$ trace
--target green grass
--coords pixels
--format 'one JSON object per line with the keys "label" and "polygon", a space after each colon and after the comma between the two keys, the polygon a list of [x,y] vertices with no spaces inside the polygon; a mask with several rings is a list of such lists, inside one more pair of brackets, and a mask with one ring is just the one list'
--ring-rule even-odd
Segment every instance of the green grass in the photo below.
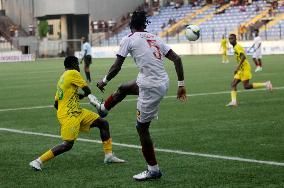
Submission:
{"label": "green grass", "polygon": [[[263,72],[253,74],[252,82],[258,82],[270,80],[277,89],[271,93],[261,90],[253,92],[238,92],[239,107],[235,108],[226,108],[225,104],[230,101],[230,94],[226,93],[198,95],[194,94],[229,91],[235,65],[233,57],[230,64],[221,64],[220,56],[182,56],[184,67],[188,94],[193,95],[186,104],[179,103],[174,97],[164,99],[160,106],[159,120],[152,123],[151,128],[151,133],[157,148],[210,154],[284,163],[284,87],[284,64],[282,60],[283,56],[264,56],[264,67]],[[271,165],[185,155],[173,153],[157,152],[159,164],[164,174],[163,178],[157,181],[143,182],[134,182],[131,176],[147,168],[140,150],[117,146],[113,146],[114,152],[120,157],[127,160],[127,164],[115,165],[104,165],[102,148],[101,144],[82,142],[78,141],[70,152],[57,157],[45,164],[42,172],[36,172],[29,168],[28,163],[48,149],[61,142],[61,139],[0,131],[0,187],[120,187],[246,187],[284,187],[284,167]],[[7,128],[59,135],[59,127],[54,108],[48,108],[8,111],[2,110],[14,108],[44,106],[52,105],[54,97],[57,81],[63,71],[63,65],[62,60],[48,59],[27,63],[8,63],[0,64],[0,128]],[[136,101],[121,102],[117,107],[113,109],[107,118],[110,124],[113,141],[120,143],[139,145],[138,137],[135,129],[136,115]],[[91,67],[92,75],[94,81],[91,86],[93,93],[100,97],[105,98],[116,89],[119,84],[137,77],[137,69],[129,57],[123,66],[122,70],[116,78],[109,83],[103,95],[95,86],[95,81],[103,77],[114,60],[110,59],[94,59]],[[171,80],[168,95],[175,96],[177,87],[176,76],[173,64],[167,61],[165,64]],[[87,134],[81,133],[80,138],[99,139],[99,131],[95,129]],[[93,109],[88,105],[84,103],[83,107]],[[243,90],[241,83],[238,90]],[[127,99],[136,98],[130,95]]]}

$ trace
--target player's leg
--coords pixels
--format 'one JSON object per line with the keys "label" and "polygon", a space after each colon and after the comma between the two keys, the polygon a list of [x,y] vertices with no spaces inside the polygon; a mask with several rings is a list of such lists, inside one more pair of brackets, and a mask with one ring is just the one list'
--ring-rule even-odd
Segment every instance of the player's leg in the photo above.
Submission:
{"label": "player's leg", "polygon": [[253,84],[251,84],[250,85],[249,80],[246,80],[242,81],[244,89],[248,90],[249,89],[253,89]]}
{"label": "player's leg", "polygon": [[244,84],[244,88],[247,89],[252,89],[250,88],[256,89],[261,88],[265,88],[269,91],[272,91],[273,89],[273,87],[271,81],[268,80],[268,81],[260,83],[255,83],[245,86]]}
{"label": "player's leg", "polygon": [[222,58],[222,63],[225,63],[225,51],[223,49]]}
{"label": "player's leg", "polygon": [[253,60],[257,68],[259,66],[257,58],[254,58],[253,56]]}
{"label": "player's leg", "polygon": [[123,84],[118,87],[118,90],[107,98],[104,104],[105,109],[109,111],[110,110],[120,102],[128,95],[138,95],[139,93],[139,87],[137,85],[136,80],[134,80],[127,83]]}
{"label": "player's leg", "polygon": [[255,72],[257,72],[261,71],[261,66],[260,65],[261,63],[259,61],[259,57],[258,59],[259,55],[258,52],[254,52],[253,56],[253,60],[256,66]]}
{"label": "player's leg", "polygon": [[140,142],[142,147],[142,151],[144,158],[146,161],[148,165],[148,169],[145,171],[143,171],[143,172],[133,176],[134,179],[139,181],[151,179],[156,179],[161,178],[162,174],[157,163],[153,143],[149,132],[150,122],[142,123],[138,121],[137,120],[137,124],[136,128],[140,139]]}
{"label": "player's leg", "polygon": [[[100,131],[100,136],[102,141],[104,153],[105,153],[104,163],[122,163],[126,161],[121,159],[120,159],[115,156],[112,151],[112,139],[110,135],[109,127],[109,123],[105,120],[99,117],[97,118],[96,118],[90,126],[90,128],[95,127],[97,127]],[[87,123],[88,121],[88,119],[92,118],[91,116],[87,116],[85,120]]]}
{"label": "player's leg", "polygon": [[98,110],[98,114],[99,113],[101,117],[105,117],[107,114],[109,110],[110,110],[120,102],[128,95],[138,95],[139,93],[139,88],[137,85],[136,80],[134,80],[127,83],[123,84],[119,86],[117,91],[109,96],[103,103],[99,102],[97,98],[91,95],[89,98],[90,99],[90,103],[94,105]]}
{"label": "player's leg", "polygon": [[47,151],[34,161],[30,162],[30,166],[37,170],[41,170],[41,168],[42,164],[55,157],[59,155],[72,149],[74,142],[78,136],[80,127],[80,121],[78,117],[71,117],[73,118],[68,118],[58,119],[61,125],[61,137],[63,141],[64,142],[60,144]]}
{"label": "player's leg", "polygon": [[153,119],[157,117],[158,114],[159,104],[162,99],[166,94],[168,86],[169,85],[165,84],[166,85],[155,88],[139,88],[139,95],[137,103],[137,124],[136,128],[139,136],[143,155],[148,165],[148,169],[132,177],[136,180],[141,180],[154,179],[161,178],[162,174],[157,163],[153,143],[149,131],[150,123]]}
{"label": "player's leg", "polygon": [[46,162],[54,157],[59,155],[72,149],[74,142],[73,140],[66,140],[62,143],[60,144],[47,151],[40,156],[40,157],[35,160],[31,162],[30,161],[30,166],[34,168],[36,170],[42,170],[41,167],[44,162]]}
{"label": "player's leg", "polygon": [[262,62],[261,58],[258,58],[259,65],[260,69],[261,72],[262,70]]}
{"label": "player's leg", "polygon": [[90,57],[89,55],[85,57],[84,60],[84,69],[87,81],[90,83],[91,81],[90,69],[90,65],[92,62],[91,63],[92,60],[91,55]]}
{"label": "player's leg", "polygon": [[225,49],[224,54],[224,60],[223,58],[224,63],[229,63],[228,54],[227,53],[227,49]]}
{"label": "player's leg", "polygon": [[226,105],[227,106],[237,106],[237,86],[241,81],[240,79],[236,78],[234,78],[231,84],[231,102]]}

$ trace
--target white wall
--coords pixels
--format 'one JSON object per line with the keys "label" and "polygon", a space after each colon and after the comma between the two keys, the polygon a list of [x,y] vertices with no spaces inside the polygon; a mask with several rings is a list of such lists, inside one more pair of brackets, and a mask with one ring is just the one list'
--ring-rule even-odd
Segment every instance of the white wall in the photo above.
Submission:
{"label": "white wall", "polygon": [[87,0],[34,0],[35,6],[35,16],[40,17],[48,15],[52,15],[73,14],[77,15],[82,14],[90,14],[90,20],[109,20],[113,18],[117,18],[123,14],[132,11],[138,6],[144,2],[143,0]]}
{"label": "white wall", "polygon": [[[170,44],[171,47],[177,54],[182,55],[206,55],[221,54],[220,45],[220,43],[218,42],[203,43],[197,42],[187,42],[189,43],[174,44]],[[264,41],[262,45],[262,50],[263,54],[284,54],[284,40],[280,41]],[[93,58],[115,58],[119,47],[117,46],[112,46],[108,47],[93,47],[93,49],[92,54]],[[251,46],[253,42],[252,41],[248,41],[246,42],[240,42],[240,43],[246,50]],[[231,56],[232,54],[232,48],[231,46],[229,50]]]}

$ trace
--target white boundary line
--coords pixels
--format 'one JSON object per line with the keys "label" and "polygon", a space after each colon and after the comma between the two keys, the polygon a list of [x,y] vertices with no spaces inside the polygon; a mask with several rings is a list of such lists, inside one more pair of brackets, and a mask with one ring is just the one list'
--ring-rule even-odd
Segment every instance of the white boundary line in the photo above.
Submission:
{"label": "white boundary line", "polygon": [[[227,160],[243,162],[254,163],[267,165],[278,166],[283,166],[284,168],[284,163],[280,162],[271,161],[267,161],[251,159],[236,157],[227,156],[215,155],[192,152],[189,152],[177,150],[155,148],[156,151],[167,153],[172,153],[180,155],[184,155],[195,156],[210,158]],[[4,131],[14,133],[29,135],[33,135],[40,136],[56,138],[62,138],[59,136],[50,134],[33,132],[14,129],[4,128],[0,128],[0,131]],[[112,144],[118,146],[122,147],[140,149],[141,147],[137,145],[118,143],[113,142]],[[76,140],[84,142],[98,143],[101,144],[101,141],[88,139],[79,138]]]}
{"label": "white boundary line", "polygon": [[[40,106],[26,107],[12,108],[0,109],[0,112],[15,111],[24,110],[41,109],[47,108],[51,108],[54,106],[52,105],[47,105],[45,106]],[[212,95],[229,94],[232,92],[230,91],[222,91],[220,92],[215,92],[203,93],[189,94],[186,96],[190,97],[203,96]],[[256,92],[265,90],[267,89],[259,89],[255,90],[242,90],[238,91],[238,93],[249,92]],[[122,101],[124,102],[128,102],[137,101],[136,97],[135,99],[126,99]],[[280,87],[276,87],[272,89],[276,90],[280,90],[284,89],[284,86]],[[176,98],[176,95],[172,95],[174,96],[167,96],[163,97],[166,99],[171,98]],[[90,104],[88,103],[80,103],[83,105]]]}

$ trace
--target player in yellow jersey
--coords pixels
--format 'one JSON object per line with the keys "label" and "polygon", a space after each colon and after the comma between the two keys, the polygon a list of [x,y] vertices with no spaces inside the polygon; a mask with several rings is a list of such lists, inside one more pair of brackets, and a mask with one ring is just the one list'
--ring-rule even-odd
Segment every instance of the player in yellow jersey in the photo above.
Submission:
{"label": "player in yellow jersey", "polygon": [[228,42],[225,36],[226,35],[223,35],[221,41],[220,49],[221,47],[223,50],[222,56],[223,58],[222,63],[229,63],[228,54],[227,56],[228,46]]}
{"label": "player in yellow jersey", "polygon": [[[42,164],[56,156],[68,151],[72,148],[74,142],[77,138],[80,131],[88,131],[92,128],[95,127],[99,128],[105,156],[104,163],[113,163],[125,162],[125,161],[116,157],[112,152],[112,141],[109,130],[109,125],[107,121],[99,117],[99,115],[86,109],[80,107],[79,103],[79,99],[82,99],[92,93],[86,82],[79,73],[80,71],[78,59],[74,56],[70,56],[66,57],[64,61],[65,71],[60,78],[57,85],[57,90],[55,98],[55,105],[54,105],[57,110],[57,117],[60,124],[62,143],[58,145],[47,151],[38,158],[28,164],[33,168],[37,170],[42,170]],[[78,93],[78,88],[80,88],[85,92],[83,94]]]}
{"label": "player in yellow jersey", "polygon": [[252,77],[250,64],[246,58],[246,56],[244,48],[238,43],[237,42],[236,35],[234,34],[230,34],[229,39],[230,44],[233,46],[234,50],[234,54],[236,58],[238,65],[235,71],[234,72],[234,78],[231,84],[231,90],[232,88],[231,95],[231,102],[226,106],[237,106],[237,98],[236,100],[237,92],[237,85],[241,82],[242,82],[245,89],[267,88],[267,90],[272,91],[272,85],[270,81],[267,81],[263,83],[256,83],[250,84],[249,81]]}

